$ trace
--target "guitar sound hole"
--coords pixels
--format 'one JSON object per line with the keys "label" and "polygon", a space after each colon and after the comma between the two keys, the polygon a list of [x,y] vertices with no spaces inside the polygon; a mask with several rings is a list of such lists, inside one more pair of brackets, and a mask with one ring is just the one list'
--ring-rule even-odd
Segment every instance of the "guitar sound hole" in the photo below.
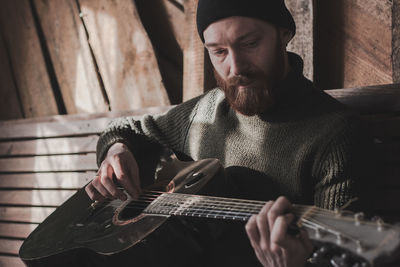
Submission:
{"label": "guitar sound hole", "polygon": [[131,219],[136,217],[139,216],[146,207],[143,204],[136,200],[132,200],[123,210],[120,211],[118,219],[123,221]]}

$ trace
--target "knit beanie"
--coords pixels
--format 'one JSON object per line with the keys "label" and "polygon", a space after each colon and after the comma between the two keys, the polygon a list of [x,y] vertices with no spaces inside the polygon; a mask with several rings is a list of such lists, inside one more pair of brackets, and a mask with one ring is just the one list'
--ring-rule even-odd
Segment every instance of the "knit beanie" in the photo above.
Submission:
{"label": "knit beanie", "polygon": [[287,8],[283,0],[198,0],[197,17],[197,24],[198,32],[202,41],[204,42],[203,32],[209,25],[221,19],[233,16],[241,16],[255,18],[263,20],[275,25],[289,29],[295,36],[296,28],[294,20]]}

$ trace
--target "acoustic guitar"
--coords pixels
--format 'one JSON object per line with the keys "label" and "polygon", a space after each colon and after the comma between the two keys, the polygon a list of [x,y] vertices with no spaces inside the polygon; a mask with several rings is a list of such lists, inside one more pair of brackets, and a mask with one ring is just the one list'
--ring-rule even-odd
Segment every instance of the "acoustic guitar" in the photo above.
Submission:
{"label": "acoustic guitar", "polygon": [[[93,202],[89,199],[83,188],[58,208],[29,235],[20,249],[19,256],[29,266],[53,266],[71,253],[81,250],[85,252],[89,250],[102,255],[112,255],[130,249],[143,240],[164,223],[170,216],[185,216],[246,221],[254,214],[258,213],[266,202],[260,201],[227,198],[197,194],[224,170],[217,159],[206,159],[192,162],[182,162],[175,160],[165,163],[168,167],[164,168],[164,177],[159,179],[158,185],[144,191],[138,199],[116,200]],[[305,229],[316,248],[311,261],[323,261],[332,266],[381,266],[394,260],[400,248],[400,227],[385,223],[380,219],[373,221],[364,219],[362,213],[354,213],[343,210],[330,211],[313,206],[293,205],[293,212],[296,216],[297,226]],[[169,181],[166,176],[174,178]]]}

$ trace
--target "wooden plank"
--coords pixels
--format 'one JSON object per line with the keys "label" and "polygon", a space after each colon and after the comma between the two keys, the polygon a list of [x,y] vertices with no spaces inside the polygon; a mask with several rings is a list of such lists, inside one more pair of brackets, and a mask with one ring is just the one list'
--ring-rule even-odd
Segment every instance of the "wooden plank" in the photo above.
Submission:
{"label": "wooden plank", "polygon": [[125,112],[111,112],[110,114],[104,113],[89,115],[75,115],[57,116],[44,119],[32,120],[14,120],[10,122],[4,121],[0,123],[0,140],[8,139],[31,138],[56,137],[86,135],[98,134],[104,130],[109,122],[116,117],[135,116],[139,119],[139,116],[145,114],[153,114],[165,112],[173,106],[167,106],[165,107],[148,108],[141,110],[137,110]]}
{"label": "wooden plank", "polygon": [[343,89],[325,90],[325,92],[351,108],[360,112],[365,113],[371,113],[369,114],[388,112],[396,112],[400,111],[400,84],[387,84],[385,85],[378,85],[354,88]]}
{"label": "wooden plank", "polygon": [[22,205],[45,206],[49,207],[53,206],[56,207],[60,205],[77,191],[75,190],[2,190],[0,197],[0,204],[5,205]]}
{"label": "wooden plank", "polygon": [[110,103],[111,110],[126,110],[152,106],[162,106],[169,105],[169,99],[163,84],[161,76],[153,48],[140,20],[134,1],[118,1],[106,0],[99,2],[96,0],[80,0],[82,16],[90,37],[89,41],[95,55]]}
{"label": "wooden plank", "polygon": [[30,123],[24,124],[9,124],[1,127],[0,136],[0,140],[4,139],[31,138],[56,137],[70,136],[83,135],[89,135],[98,134],[104,130],[109,122],[113,119],[110,118],[98,118],[100,119],[87,120],[68,122],[63,121],[57,122]]}
{"label": "wooden plank", "polygon": [[21,100],[25,116],[30,117],[45,116],[58,114],[58,110],[50,82],[35,25],[31,10],[29,1],[21,1],[7,0],[2,2],[2,7],[0,10],[0,22],[6,43],[6,46],[10,57],[12,68]]}
{"label": "wooden plank", "polygon": [[13,74],[11,70],[10,60],[7,54],[3,36],[0,31],[0,95],[2,96],[0,99],[0,120],[11,119],[16,119],[23,118],[22,107],[17,94],[17,90],[13,78]]}
{"label": "wooden plank", "polygon": [[185,15],[183,11],[183,7],[179,7],[177,4],[167,0],[155,0],[151,1],[145,0],[136,0],[135,4],[140,15],[141,21],[151,41],[156,52],[161,75],[171,103],[177,104],[182,102],[182,97],[183,59],[183,54],[184,26]]}
{"label": "wooden plank", "polygon": [[178,43],[181,50],[183,50],[184,46],[184,33],[185,35],[184,27],[181,26],[183,25],[185,18],[185,16],[183,8],[183,2],[177,5],[175,1],[171,0],[163,0],[168,15],[169,21],[171,24],[173,32],[173,35]]}
{"label": "wooden plank", "polygon": [[296,35],[288,45],[287,49],[298,54],[303,58],[304,64],[304,69],[303,73],[308,79],[313,80],[314,78],[313,62],[314,52],[314,15],[313,0],[287,0],[286,4],[292,15],[296,23]]}
{"label": "wooden plank", "polygon": [[0,254],[2,253],[15,255],[17,256],[20,248],[23,242],[22,240],[15,240],[3,238],[0,238]]}
{"label": "wooden plank", "polygon": [[75,171],[97,171],[96,158],[95,153],[87,153],[89,154],[65,155],[41,156],[27,157],[5,158],[0,158],[0,172],[51,172],[58,171],[62,172]]}
{"label": "wooden plank", "polygon": [[45,38],[64,103],[68,114],[87,112],[104,112],[110,110],[103,96],[102,89],[97,76],[96,69],[91,53],[87,39],[85,29],[79,16],[79,12],[76,1],[60,1],[34,0],[33,2],[36,8],[40,22]]}
{"label": "wooden plank", "polygon": [[171,106],[155,107],[148,107],[139,109],[135,109],[127,111],[113,111],[101,113],[83,114],[75,114],[59,115],[39,117],[34,118],[0,121],[0,129],[5,126],[13,125],[18,124],[39,123],[46,122],[62,122],[67,125],[69,122],[81,120],[89,120],[101,118],[111,118],[131,116],[140,116],[148,114],[157,114],[165,112],[175,106],[171,105]]}
{"label": "wooden plank", "polygon": [[17,256],[0,256],[0,266],[5,267],[24,267],[26,266],[21,259]]}
{"label": "wooden plank", "polygon": [[316,7],[316,37],[317,37],[315,45],[319,48],[315,55],[315,74],[317,85],[322,88],[334,88],[355,87],[373,84],[385,84],[393,82],[392,75],[392,65],[391,57],[395,47],[392,48],[392,1],[386,0],[381,1],[371,0],[337,0],[335,1],[315,1]]}
{"label": "wooden plank", "polygon": [[38,139],[30,140],[14,141],[0,142],[0,156],[13,156],[36,155],[68,154],[77,153],[85,153],[96,152],[96,146],[98,138],[98,135],[92,135],[90,136],[78,137],[58,138]]}
{"label": "wooden plank", "polygon": [[64,172],[62,173],[31,173],[9,174],[0,174],[0,188],[10,189],[12,188],[25,189],[78,189],[82,187],[95,177],[96,172]]}
{"label": "wooden plank", "polygon": [[45,207],[47,208],[41,207],[0,207],[0,221],[16,222],[33,223],[40,223],[52,213],[56,208]]}
{"label": "wooden plank", "polygon": [[204,93],[205,71],[205,50],[202,42],[198,35],[196,24],[196,13],[198,0],[184,0],[185,20],[184,28],[185,28],[184,53],[184,63],[183,86],[183,102]]}
{"label": "wooden plank", "polygon": [[398,83],[400,82],[400,50],[397,48],[400,47],[400,0],[393,0],[392,15],[392,62],[393,78],[393,82]]}
{"label": "wooden plank", "polygon": [[38,224],[17,223],[4,223],[0,222],[0,235],[1,237],[14,238],[18,238],[23,239],[27,238],[30,233],[36,228]]}

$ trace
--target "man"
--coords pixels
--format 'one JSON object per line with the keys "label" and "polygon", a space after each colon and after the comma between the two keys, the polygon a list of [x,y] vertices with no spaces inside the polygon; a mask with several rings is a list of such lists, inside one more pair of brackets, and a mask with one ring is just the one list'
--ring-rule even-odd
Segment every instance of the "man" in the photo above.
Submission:
{"label": "man", "polygon": [[[142,165],[137,163],[143,155],[154,154],[164,145],[195,160],[206,158],[218,158],[225,167],[237,197],[268,200],[277,199],[267,203],[258,215],[252,217],[245,226],[250,243],[259,262],[264,266],[304,266],[312,251],[311,242],[302,230],[296,237],[287,233],[288,225],[295,219],[291,212],[291,202],[316,205],[328,209],[338,208],[360,193],[361,180],[366,177],[362,172],[364,140],[360,138],[358,125],[352,114],[336,101],[318,89],[302,75],[303,64],[300,57],[286,51],[286,46],[296,33],[296,26],[283,0],[199,0],[197,22],[199,34],[210,56],[219,88],[179,105],[165,114],[145,117],[140,120],[130,118],[118,119],[111,124],[100,137],[97,149],[99,169],[98,175],[86,188],[88,195],[94,200],[119,198],[124,200],[127,196],[113,184],[113,175],[132,197],[138,197],[142,183],[149,183],[140,179],[139,170]],[[224,245],[218,253],[235,257],[234,246]]]}

